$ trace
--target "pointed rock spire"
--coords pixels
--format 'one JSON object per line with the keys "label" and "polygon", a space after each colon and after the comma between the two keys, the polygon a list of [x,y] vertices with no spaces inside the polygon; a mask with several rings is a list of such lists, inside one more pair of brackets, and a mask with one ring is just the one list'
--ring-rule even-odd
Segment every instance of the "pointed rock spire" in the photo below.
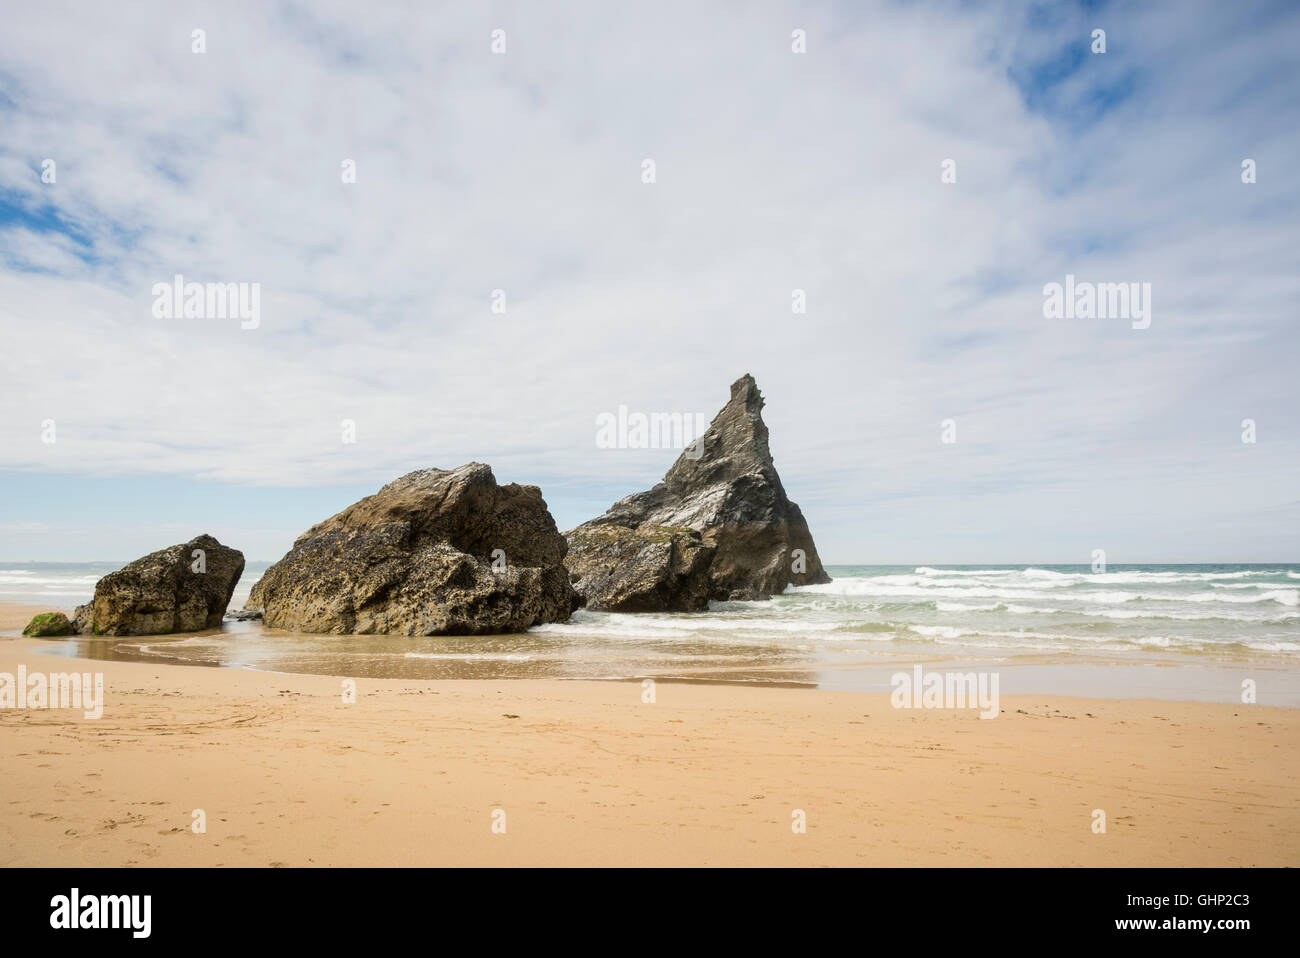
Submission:
{"label": "pointed rock spire", "polygon": [[685,450],[655,488],[620,499],[604,514],[565,534],[570,547],[565,563],[576,591],[585,598],[588,607],[618,611],[688,611],[705,609],[710,600],[769,598],[787,585],[829,582],[800,509],[788,499],[770,454],[767,428],[760,415],[765,402],[753,377],[747,373],[731,385],[731,397],[701,437]]}

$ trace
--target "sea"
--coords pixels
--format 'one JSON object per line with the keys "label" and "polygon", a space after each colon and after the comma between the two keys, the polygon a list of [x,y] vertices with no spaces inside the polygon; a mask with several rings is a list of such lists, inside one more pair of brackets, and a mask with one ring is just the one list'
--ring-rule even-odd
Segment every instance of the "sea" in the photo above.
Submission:
{"label": "sea", "polygon": [[[885,690],[900,667],[914,663],[977,669],[1008,669],[1016,688],[1043,692],[1239,700],[1246,679],[1258,690],[1259,701],[1300,706],[1300,564],[1206,564],[1198,565],[1112,565],[1096,573],[1087,565],[882,566],[828,565],[831,584],[789,588],[766,602],[714,602],[705,613],[626,614],[578,610],[568,623],[546,624],[517,635],[468,637],[319,636],[267,630],[258,622],[227,621],[222,630],[189,635],[50,643],[69,655],[375,678],[565,678],[763,683],[851,690]],[[0,566],[0,600],[68,609],[90,598],[96,580],[124,563],[6,563]],[[268,563],[248,563],[231,608],[239,608]]]}

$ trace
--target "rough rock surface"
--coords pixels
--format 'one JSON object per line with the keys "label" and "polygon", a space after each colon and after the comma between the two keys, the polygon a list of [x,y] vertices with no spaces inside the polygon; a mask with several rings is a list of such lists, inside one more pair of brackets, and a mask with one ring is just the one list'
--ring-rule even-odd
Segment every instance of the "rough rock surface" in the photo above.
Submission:
{"label": "rough rock surface", "polygon": [[236,610],[228,610],[224,617],[225,620],[236,621],[250,621],[261,620],[263,616],[262,611]]}
{"label": "rough rock surface", "polygon": [[268,569],[252,590],[246,610],[261,611],[268,627],[304,632],[413,635],[490,634],[521,631],[541,623],[567,620],[577,601],[562,562],[567,548],[537,486],[498,485],[489,466],[472,462],[453,470],[426,469],[407,474],[302,534],[286,556]]}
{"label": "rough rock surface", "polygon": [[60,612],[38,613],[23,630],[22,635],[32,637],[53,637],[71,635],[73,627],[72,623],[64,613]]}
{"label": "rough rock surface", "polygon": [[243,553],[220,544],[215,538],[207,534],[146,556],[98,580],[92,601],[76,610],[73,626],[78,633],[100,635],[152,635],[220,628],[222,617],[245,567]]}
{"label": "rough rock surface", "polygon": [[792,584],[829,583],[800,508],[788,499],[773,463],[761,411],[764,401],[753,378],[747,374],[731,385],[731,397],[697,444],[683,452],[659,485],[616,502],[605,514],[566,533],[570,549],[565,561],[575,588],[589,608],[623,612],[704,610],[710,600],[765,599]]}

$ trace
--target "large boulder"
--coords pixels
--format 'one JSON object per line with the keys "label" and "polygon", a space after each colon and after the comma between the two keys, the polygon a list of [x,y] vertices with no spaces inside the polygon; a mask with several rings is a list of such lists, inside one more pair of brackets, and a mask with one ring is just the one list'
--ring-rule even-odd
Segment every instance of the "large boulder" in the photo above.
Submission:
{"label": "large boulder", "polygon": [[452,470],[424,469],[403,476],[304,533],[284,558],[269,568],[253,588],[245,609],[262,612],[266,626],[293,631],[336,634],[465,635],[517,632],[542,623],[567,620],[577,601],[562,563],[567,547],[536,485],[498,485],[488,465],[471,463]]}
{"label": "large boulder", "polygon": [[792,584],[829,583],[801,509],[788,499],[773,463],[761,411],[764,401],[752,376],[747,374],[731,385],[731,397],[701,438],[684,451],[659,485],[616,502],[605,514],[565,533],[570,547],[565,562],[576,590],[589,608],[623,612],[704,610],[710,600],[766,599]]}
{"label": "large boulder", "polygon": [[81,634],[121,636],[166,634],[218,628],[245,566],[243,553],[220,544],[214,537],[204,534],[186,543],[175,545],[137,560],[97,581],[93,601],[76,609],[73,628]]}

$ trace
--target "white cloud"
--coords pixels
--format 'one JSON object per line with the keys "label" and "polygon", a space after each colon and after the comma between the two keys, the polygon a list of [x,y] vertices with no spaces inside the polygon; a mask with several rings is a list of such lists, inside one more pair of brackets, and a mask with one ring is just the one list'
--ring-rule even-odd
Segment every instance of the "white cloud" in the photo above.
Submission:
{"label": "white cloud", "polygon": [[[1085,41],[1096,15],[1073,14],[1044,25],[1010,7],[599,5],[451,9],[316,4],[269,7],[77,6],[76,17],[45,3],[8,10],[1,42],[0,186],[16,204],[44,197],[94,246],[89,264],[67,238],[0,219],[0,310],[6,414],[0,422],[0,469],[104,475],[167,474],[258,486],[380,482],[413,467],[487,460],[504,480],[645,487],[671,458],[596,449],[595,415],[617,407],[714,412],[737,374],[753,371],[765,392],[777,466],[833,556],[883,559],[882,526],[953,558],[990,561],[965,544],[962,522],[1024,550],[1130,537],[1159,558],[1164,534],[1188,544],[1196,518],[1260,506],[1221,535],[1243,551],[1274,534],[1268,506],[1288,502],[1295,469],[1296,226],[1294,13],[1263,8],[1228,31],[1225,10],[1104,11],[1110,53],[1087,59],[1038,112],[1008,74]],[[1123,321],[1045,321],[1040,287],[1067,274],[1154,283],[1153,328],[1134,332]],[[149,288],[173,277],[263,284],[261,327],[243,332],[236,321],[152,319]],[[1133,87],[1134,93],[1090,124],[1098,92]],[[1261,445],[1242,451],[1236,424],[1247,415],[1260,421]],[[959,445],[940,446],[938,422],[958,419]],[[1242,157],[1259,159],[1260,183],[1239,183]],[[809,314],[790,314],[790,289],[808,290]],[[39,184],[39,162],[57,158],[58,184]],[[790,54],[793,27],[808,30],[809,53]],[[507,30],[508,54],[489,53],[492,28]],[[357,421],[358,445],[338,441],[342,418]],[[957,160],[958,184],[940,184],[939,162]],[[510,311],[494,317],[488,296],[505,288]],[[193,27],[207,30],[207,54],[189,52]],[[657,185],[639,183],[644,157],[658,163]],[[43,419],[58,421],[58,444],[40,443]],[[358,183],[339,183],[344,158],[357,161]]]}

